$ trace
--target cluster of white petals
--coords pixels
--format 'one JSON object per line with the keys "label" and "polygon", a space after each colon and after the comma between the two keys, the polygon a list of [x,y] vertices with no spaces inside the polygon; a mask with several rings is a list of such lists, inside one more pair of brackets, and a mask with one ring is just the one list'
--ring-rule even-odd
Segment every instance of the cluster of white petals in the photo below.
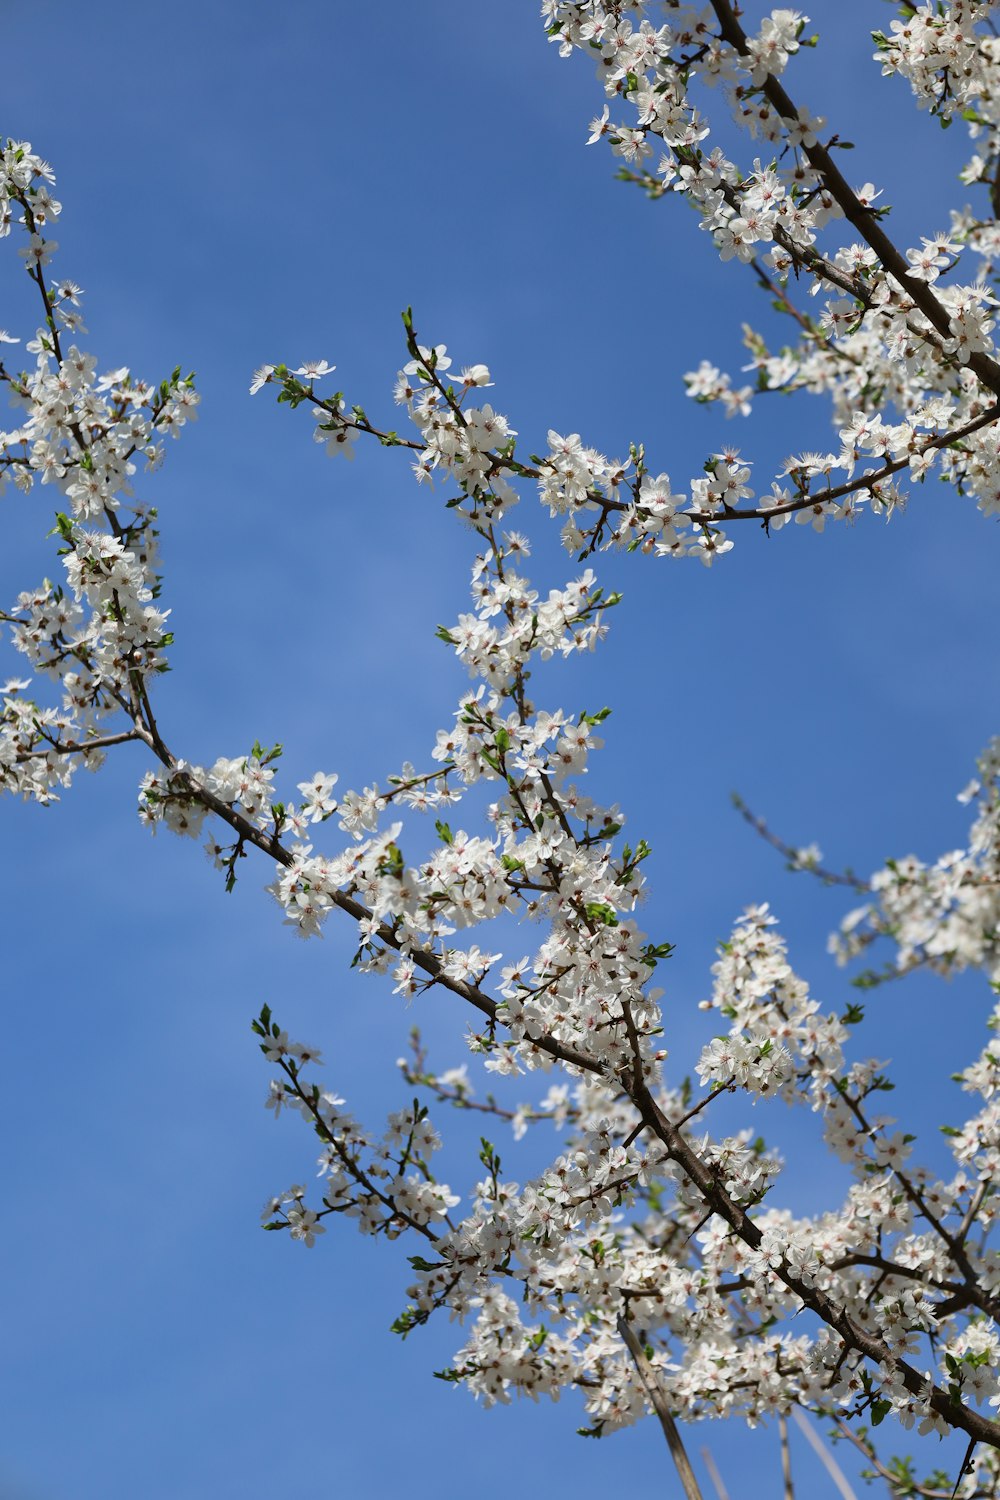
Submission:
{"label": "cluster of white petals", "polygon": [[[58,684],[59,702],[45,705],[34,697],[32,680],[11,679],[5,686],[0,724],[0,787],[46,803],[68,784],[75,764],[100,765],[108,720],[141,702],[151,680],[166,667],[167,611],[159,609],[155,512],[133,498],[132,483],[140,457],[149,469],[162,462],[164,434],[176,434],[195,413],[197,394],[178,369],[157,387],[134,379],[124,367],[99,376],[95,360],[66,339],[84,330],[79,312],[81,289],[71,282],[48,282],[45,271],[57,246],[49,236],[61,208],[51,195],[53,172],[26,144],[8,140],[0,158],[0,235],[7,235],[16,219],[27,233],[26,268],[42,294],[47,319],[24,344],[31,366],[13,373],[0,362],[0,377],[20,418],[17,428],[0,433],[0,493],[10,480],[21,493],[50,484],[64,508],[56,511],[56,531],[63,544],[64,579],[26,589],[0,617],[11,623],[13,643],[32,672]],[[2,344],[16,346],[21,341],[5,334]]]}
{"label": "cluster of white petals", "polygon": [[[781,78],[798,48],[814,44],[805,15],[794,9],[774,9],[751,35],[728,0],[706,5],[545,1],[542,14],[564,57],[578,51],[594,61],[609,104],[591,126],[590,143],[604,140],[625,164],[621,172],[655,197],[681,193],[693,206],[723,260],[745,262],[797,329],[794,341],[773,352],[759,332],[745,328],[753,383],[739,382],[705,361],[686,378],[692,399],[722,403],[727,416],[748,415],[757,396],[798,391],[830,398],[841,444],[829,452],[795,454],[760,496],[747,485],[751,463],[734,452],[710,455],[702,476],[655,509],[647,506],[644,452],[638,447],[621,463],[553,434],[542,499],[567,517],[564,534],[568,547],[623,544],[662,556],[697,556],[706,564],[732,546],[731,523],[753,517],[773,531],[792,518],[821,531],[828,520],[852,520],[863,506],[887,516],[905,499],[904,481],[921,481],[933,466],[988,514],[1000,513],[1000,461],[996,428],[1000,370],[993,357],[994,297],[987,284],[997,249],[995,222],[956,212],[949,231],[923,238],[919,247],[897,250],[881,228],[889,211],[874,185],[849,186],[837,163],[837,138],[788,96]],[[989,4],[958,0],[954,4],[926,5],[876,36],[884,72],[908,77],[919,102],[947,122],[960,112],[981,144],[965,179],[990,185],[996,177],[1000,44],[989,29]],[[731,130],[714,142],[707,107],[721,92],[758,153],[742,166],[730,156]],[[941,281],[967,253],[980,259],[962,282]],[[802,305],[804,287],[817,306]]]}
{"label": "cluster of white petals", "polygon": [[[484,397],[493,380],[482,362],[455,368],[444,345],[421,345],[406,315],[407,356],[394,390],[412,437],[375,426],[363,408],[318,388],[336,369],[325,359],[261,366],[251,387],[312,411],[316,441],[343,457],[364,437],[410,453],[417,481],[447,490],[447,507],[476,538],[469,611],[438,632],[472,679],[418,764],[355,791],[322,769],[281,790],[281,746],[251,748],[203,767],[173,755],[154,715],[155,686],[171,642],[157,569],[155,514],[132,490],[197,406],[191,377],[148,385],[81,352],[80,288],[51,278],[54,174],[26,143],[7,142],[0,164],[0,235],[22,232],[21,256],[44,309],[21,371],[0,365],[18,425],[0,436],[0,487],[53,487],[58,578],[24,590],[1,615],[25,667],[0,690],[0,788],[47,803],[117,743],[140,742],[152,758],[138,793],[143,822],[202,839],[230,889],[251,848],[274,864],[270,890],[284,920],[303,938],[320,934],[334,911],[354,924],[354,964],[410,1003],[432,984],[450,992],[476,1019],[466,1045],[492,1082],[555,1070],[556,1080],[526,1103],[476,1095],[468,1064],[432,1072],[418,1041],[402,1067],[411,1100],[373,1134],[310,1077],[318,1052],[288,1039],[266,1005],[253,1025],[275,1074],[266,1106],[296,1111],[320,1141],[318,1188],[296,1185],[268,1202],[264,1223],[311,1247],[340,1213],[369,1235],[416,1237],[403,1335],[441,1309],[466,1324],[448,1377],[489,1403],[579,1389],[594,1434],[630,1425],[651,1410],[651,1389],[684,1418],[739,1416],[751,1424],[795,1407],[877,1426],[888,1414],[926,1434],[961,1430],[977,1448],[955,1496],[993,1495],[1000,1484],[1000,1251],[990,1248],[1000,1159],[1000,1061],[989,1044],[960,1077],[975,1112],[946,1131],[953,1159],[944,1176],[920,1162],[917,1135],[878,1108],[891,1083],[884,1064],[854,1053],[863,1008],[813,999],[765,905],[747,910],[720,952],[706,1009],[721,1027],[693,1059],[674,1062],[654,971],[672,949],[637,924],[648,845],[623,840],[624,815],[583,790],[608,712],[542,707],[531,697],[535,666],[597,649],[620,596],[605,593],[588,560],[606,546],[711,563],[732,548],[735,523],[827,525],[866,508],[887,516],[932,468],[991,515],[1000,514],[1000,367],[994,358],[996,215],[957,214],[948,230],[898,249],[887,236],[880,190],[845,183],[833,134],[784,91],[808,18],[780,7],[745,30],[736,6],[544,0],[544,20],[561,53],[592,60],[607,102],[590,130],[653,197],[683,194],[723,260],[748,265],[795,327],[795,342],[776,351],[749,328],[747,382],[702,361],[686,378],[690,397],[743,417],[769,392],[829,397],[837,439],[829,452],[792,455],[761,498],[739,449],[710,452],[700,473],[678,488],[638,443],[608,459],[576,433],[549,432],[540,456],[519,456],[517,428]],[[885,973],[974,969],[1000,984],[1000,739],[962,797],[976,808],[967,846],[932,863],[896,858],[873,876],[833,942],[845,962],[888,943]],[[983,2],[945,0],[909,11],[876,41],[884,72],[906,78],[923,108],[968,123],[978,150],[964,177],[999,196],[1000,50]],[[441,1143],[423,1099],[522,1137],[539,1124],[562,1134],[551,1164],[514,1181],[486,1136],[464,1196],[436,1179],[430,1164]],[[802,1216],[777,1202],[784,1162],[756,1128],[774,1102],[799,1110],[838,1163],[825,1210]],[[538,496],[579,564],[559,586],[534,587],[524,569],[531,545],[507,520],[525,488]],[[708,107],[721,97],[755,153],[741,166],[714,135]],[[788,852],[793,867],[823,873],[813,846]],[[754,1128],[724,1122],[734,1105],[757,1109]]]}
{"label": "cluster of white petals", "polygon": [[969,831],[967,848],[948,851],[930,865],[912,855],[889,860],[866,884],[872,898],[849,913],[831,940],[831,949],[845,963],[888,939],[894,949],[887,973],[903,973],[925,966],[947,976],[969,968],[980,969],[994,985],[1000,982],[1000,737],[991,741],[979,759],[977,776],[959,795],[959,800],[974,806],[976,814]]}

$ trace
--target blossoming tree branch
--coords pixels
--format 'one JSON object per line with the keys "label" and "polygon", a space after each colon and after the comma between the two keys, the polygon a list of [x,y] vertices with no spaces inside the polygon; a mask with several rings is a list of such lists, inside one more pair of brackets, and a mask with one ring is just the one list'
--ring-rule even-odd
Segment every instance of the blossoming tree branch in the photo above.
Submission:
{"label": "blossoming tree branch", "polygon": [[[535,454],[489,400],[486,364],[454,366],[443,345],[421,344],[409,313],[395,399],[410,424],[403,434],[330,388],[331,364],[263,365],[252,384],[313,415],[315,439],[339,456],[364,439],[402,450],[475,537],[471,610],[439,632],[472,681],[436,738],[384,783],[341,792],[332,770],[284,787],[276,747],[233,747],[209,766],[193,765],[157,713],[156,685],[172,644],[157,562],[156,513],[135,490],[196,410],[197,392],[180,368],[156,385],[81,353],[80,287],[54,273],[55,176],[27,142],[7,140],[0,171],[0,235],[13,235],[37,296],[37,331],[5,334],[1,373],[18,425],[0,435],[0,479],[21,493],[52,487],[54,576],[24,590],[2,614],[25,669],[2,689],[0,787],[46,805],[125,742],[148,751],[138,810],[146,824],[201,839],[229,889],[247,853],[258,852],[285,921],[305,938],[340,920],[356,933],[355,963],[408,1000],[434,985],[454,997],[457,1032],[502,1093],[478,1096],[465,1065],[435,1071],[417,1035],[402,1065],[405,1103],[381,1126],[362,1125],[317,1077],[318,1051],[292,1039],[266,1005],[253,1025],[273,1073],[267,1107],[296,1113],[318,1140],[322,1176],[314,1193],[297,1185],[273,1196],[264,1224],[310,1247],[342,1215],[367,1234],[410,1239],[412,1279],[396,1329],[404,1335],[444,1308],[466,1327],[447,1376],[487,1402],[579,1389],[595,1436],[651,1415],[661,1423],[686,1496],[699,1494],[677,1421],[811,1412],[835,1427],[895,1495],[995,1496],[1000,1485],[1000,1252],[989,1244],[997,1209],[1000,1059],[989,1038],[959,1079],[972,1111],[948,1132],[955,1168],[945,1179],[920,1164],[917,1132],[882,1112],[890,1077],[862,1053],[862,1006],[812,998],[766,906],[744,912],[713,969],[710,1001],[721,1032],[695,1060],[675,1059],[653,981],[672,943],[637,926],[648,846],[582,787],[608,708],[575,714],[532,698],[533,664],[598,648],[619,596],[604,593],[591,563],[607,548],[716,565],[737,541],[757,547],[787,523],[876,522],[935,471],[989,516],[1000,514],[1000,368],[993,341],[993,260],[1000,242],[1000,40],[982,0],[907,7],[875,41],[887,88],[910,88],[917,107],[967,127],[976,148],[962,177],[978,199],[913,246],[895,242],[882,188],[850,181],[837,122],[816,118],[795,91],[795,54],[818,43],[799,11],[738,6],[544,1],[543,21],[560,54],[590,58],[606,100],[589,133],[654,200],[681,194],[695,208],[704,238],[786,317],[790,342],[776,350],[748,331],[752,378],[745,386],[704,362],[687,377],[688,396],[745,417],[771,392],[801,392],[830,402],[835,438],[829,452],[794,454],[763,489],[751,487],[752,462],[728,445],[709,454],[699,475],[676,484],[639,440],[618,460],[555,431]],[[794,864],[856,891],[835,943],[843,961],[876,956],[868,981],[925,968],[945,975],[969,967],[1000,981],[1000,739],[962,795],[973,811],[967,847],[932,864],[894,859],[868,880],[836,875],[759,825]],[[723,1095],[782,1101],[818,1115],[827,1145],[853,1177],[844,1199],[809,1219],[780,1206],[781,1161],[749,1129],[713,1134],[713,1103]],[[507,522],[515,503],[534,493],[575,561],[570,581],[536,590],[524,572],[530,541]],[[922,1433],[962,1434],[960,1472],[921,1478],[908,1459],[885,1455],[876,1429],[889,1418]],[[439,1127],[454,1109],[482,1118],[483,1146],[460,1193],[434,1176]],[[562,1151],[523,1185],[509,1179],[494,1139],[543,1125],[562,1131]],[[523,924],[522,952],[491,951],[500,914]],[[519,1079],[538,1069],[556,1080],[531,1106],[518,1102]],[[481,827],[459,805],[479,782],[492,799]]]}

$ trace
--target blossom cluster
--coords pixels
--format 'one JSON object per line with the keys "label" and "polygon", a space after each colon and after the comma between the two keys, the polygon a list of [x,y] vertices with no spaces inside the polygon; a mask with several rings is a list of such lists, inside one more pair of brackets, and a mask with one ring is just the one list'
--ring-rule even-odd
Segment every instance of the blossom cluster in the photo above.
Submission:
{"label": "blossom cluster", "polygon": [[[95,359],[65,339],[84,330],[79,312],[81,289],[70,281],[50,282],[45,272],[58,245],[49,236],[61,208],[51,194],[53,171],[26,143],[8,141],[0,157],[0,235],[9,235],[13,221],[24,229],[28,242],[21,255],[40,296],[45,320],[24,346],[32,367],[15,371],[0,361],[0,379],[21,419],[17,428],[0,433],[0,492],[9,480],[22,492],[50,484],[65,508],[56,510],[56,533],[63,544],[64,582],[46,581],[21,593],[1,618],[11,624],[13,643],[33,671],[57,682],[61,691],[58,705],[39,704],[31,693],[32,680],[11,679],[5,686],[0,724],[0,787],[46,803],[68,782],[79,759],[93,768],[100,763],[107,718],[137,710],[151,679],[166,666],[167,613],[159,608],[155,512],[133,497],[132,484],[139,457],[152,469],[162,461],[164,434],[176,434],[195,413],[197,394],[178,369],[157,387],[133,379],[125,367],[98,376]],[[2,332],[2,346],[21,342]]]}
{"label": "blossom cluster", "polygon": [[[694,400],[722,403],[728,416],[750,413],[756,396],[797,391],[830,397],[840,443],[828,452],[792,454],[763,496],[747,487],[751,463],[732,451],[706,462],[707,475],[647,518],[643,501],[644,458],[617,465],[592,452],[574,456],[571,479],[555,495],[568,514],[567,545],[624,543],[663,555],[686,555],[696,542],[705,561],[732,543],[721,527],[752,516],[773,531],[792,517],[821,531],[828,520],[852,520],[863,506],[887,516],[904,500],[903,479],[921,481],[933,467],[991,515],[998,512],[997,401],[1000,370],[993,356],[994,298],[986,282],[997,249],[994,219],[957,211],[948,230],[924,237],[918,247],[896,249],[882,226],[889,213],[873,183],[851,187],[836,162],[837,137],[787,94],[782,78],[797,50],[817,41],[807,34],[808,18],[795,9],[775,9],[749,34],[729,0],[713,0],[710,6],[546,2],[542,14],[564,57],[578,51],[593,60],[609,103],[591,126],[590,142],[606,141],[624,164],[621,172],[655,197],[681,193],[693,206],[722,259],[746,263],[778,309],[795,324],[796,339],[773,353],[759,332],[746,328],[753,382],[739,385],[705,360],[686,380]],[[948,121],[959,111],[983,145],[966,172],[966,181],[992,184],[999,160],[996,135],[998,46],[984,3],[958,1],[921,7],[876,36],[884,73],[907,77],[920,103]],[[742,167],[732,158],[731,121],[767,151]],[[714,131],[704,103],[721,92],[729,103],[729,130]],[[981,258],[979,271],[960,282],[945,280],[966,251]],[[859,238],[837,243],[837,226],[845,226]],[[818,311],[802,305],[802,286],[818,304]]]}
{"label": "blossom cluster", "polygon": [[894,951],[886,970],[870,970],[870,979],[927,968],[947,976],[969,968],[981,970],[995,986],[1000,980],[1000,739],[994,739],[979,757],[978,774],[959,795],[959,800],[976,808],[966,848],[949,851],[930,864],[912,855],[891,859],[865,885],[870,898],[849,913],[831,939],[831,950],[845,963],[889,940]]}
{"label": "blossom cluster", "polygon": [[[456,980],[491,1023],[474,1041],[494,1074],[561,1059],[579,1082],[555,1106],[573,1133],[568,1152],[524,1186],[502,1178],[495,1149],[483,1144],[490,1177],[475,1188],[471,1214],[434,1235],[434,1252],[412,1258],[418,1275],[398,1327],[404,1334],[441,1307],[475,1322],[448,1375],[489,1402],[580,1387],[596,1432],[631,1422],[644,1411],[645,1396],[619,1336],[622,1308],[643,1327],[658,1378],[670,1402],[689,1415],[740,1413],[753,1422],[789,1404],[896,1415],[926,1431],[946,1432],[956,1389],[975,1403],[1000,1404],[1000,1369],[969,1330],[994,1317],[995,1256],[967,1244],[971,1228],[989,1226],[987,1128],[975,1122],[954,1137],[958,1171],[948,1182],[909,1164],[914,1136],[869,1106],[890,1084],[877,1063],[845,1056],[855,1013],[825,1013],[791,969],[766,907],[750,911],[720,955],[710,1007],[728,1018],[730,1031],[706,1046],[696,1070],[706,1092],[694,1107],[665,1081],[660,1014],[647,982],[656,952],[626,915],[631,850],[616,863],[607,847],[622,815],[564,795],[564,776],[583,769],[600,717],[539,713],[525,698],[526,665],[536,644],[560,649],[534,622],[537,604],[510,563],[526,553],[525,540],[493,529],[511,500],[463,439],[464,395],[442,381],[448,352],[416,345],[403,392],[422,435],[417,467],[455,481],[460,496],[451,506],[489,542],[474,567],[475,614],[440,633],[482,680],[434,749],[457,795],[471,782],[506,782],[506,794],[488,809],[493,841],[441,826],[443,849],[424,866],[405,867],[396,852],[401,823],[358,847],[368,875],[348,887],[371,911],[367,965],[393,968],[398,990],[408,996],[433,979]],[[825,1141],[854,1177],[841,1208],[811,1219],[763,1205],[780,1177],[781,1162],[746,1131],[718,1138],[682,1126],[721,1094],[739,1092],[806,1104],[820,1114]],[[428,953],[455,928],[510,910],[548,919],[551,931],[539,951],[489,976],[499,954]],[[412,1076],[444,1103],[473,1108],[466,1070]],[[478,1106],[514,1124],[516,1135],[554,1110]],[[805,1310],[818,1320],[812,1332],[782,1327]],[[593,601],[590,573],[576,588],[580,608]],[[799,851],[798,868],[817,869],[818,850]],[[747,1339],[748,1319],[771,1330],[766,1339]],[[492,455],[498,470],[511,456],[498,447]],[[350,867],[334,865],[334,885]]]}
{"label": "blossom cluster", "polygon": [[[726,446],[682,490],[648,466],[641,444],[610,460],[575,435],[549,431],[544,453],[525,459],[510,420],[485,399],[492,373],[478,361],[454,370],[445,345],[421,345],[406,315],[407,356],[394,390],[414,437],[375,425],[363,408],[319,387],[335,370],[327,360],[261,366],[252,385],[312,411],[316,441],[343,457],[364,437],[411,453],[417,482],[448,490],[447,508],[475,537],[470,609],[438,633],[472,680],[418,765],[354,791],[323,769],[282,790],[282,746],[255,746],[202,767],[173,754],[155,716],[155,688],[171,640],[157,572],[155,513],[132,492],[141,461],[153,469],[198,402],[190,376],[148,386],[78,350],[80,288],[50,279],[53,173],[26,143],[7,142],[0,169],[0,234],[24,230],[23,260],[43,308],[27,371],[0,370],[20,423],[0,437],[0,484],[54,486],[61,578],[23,591],[2,617],[34,678],[12,678],[1,692],[0,787],[45,802],[117,743],[141,742],[153,760],[138,791],[142,821],[200,839],[232,889],[240,860],[254,848],[274,865],[270,889],[283,918],[302,937],[318,935],[334,910],[355,925],[354,963],[409,1001],[434,984],[475,1015],[468,1049],[493,1079],[559,1069],[543,1098],[513,1105],[477,1096],[466,1065],[434,1074],[418,1046],[403,1076],[425,1098],[522,1135],[543,1123],[562,1133],[555,1159],[520,1183],[484,1135],[464,1200],[431,1171],[441,1141],[419,1096],[371,1133],[310,1078],[317,1050],[289,1039],[264,1006],[253,1028],[275,1071],[266,1106],[296,1111],[320,1142],[318,1201],[298,1184],[268,1201],[264,1224],[312,1247],[338,1213],[369,1234],[417,1236],[402,1335],[443,1309],[467,1325],[447,1377],[489,1402],[579,1389],[597,1435],[644,1416],[653,1379],[668,1407],[690,1417],[739,1415],[752,1424],[796,1405],[878,1425],[889,1413],[927,1433],[959,1429],[982,1448],[957,1495],[1000,1480],[1000,1253],[989,1247],[1000,1146],[997,1059],[988,1045],[960,1081],[983,1105],[947,1133],[955,1165],[943,1176],[914,1160],[916,1135],[875,1107],[892,1083],[880,1062],[852,1053],[862,1007],[824,1008],[793,968],[768,908],[750,908],[721,949],[705,1010],[721,1023],[689,1071],[673,1063],[655,973],[672,948],[637,925],[648,845],[623,841],[624,814],[584,790],[609,710],[571,711],[533,701],[536,664],[597,650],[620,596],[605,593],[587,559],[605,546],[711,562],[731,549],[737,520],[813,525],[900,504],[900,477],[937,471],[993,514],[1000,506],[992,295],[984,278],[951,280],[964,255],[990,264],[996,233],[967,213],[905,251],[892,245],[875,185],[848,186],[822,122],[791,101],[782,80],[807,37],[805,16],[778,8],[747,33],[729,0],[695,6],[546,1],[542,13],[559,50],[592,58],[608,102],[590,130],[652,195],[684,194],[723,260],[747,266],[796,326],[796,343],[775,353],[749,329],[752,381],[740,384],[705,360],[687,377],[689,395],[740,416],[767,392],[829,395],[838,439],[831,452],[790,457],[763,500],[753,493],[750,462]],[[1000,744],[993,744],[965,797],[977,807],[968,847],[934,863],[897,859],[871,879],[836,941],[845,960],[888,940],[893,970],[978,968],[1000,980]],[[985,5],[956,0],[919,10],[878,40],[880,60],[944,120],[960,109],[981,146],[967,180],[996,185],[996,42],[984,31]],[[807,1110],[844,1172],[840,1204],[807,1217],[776,1203],[783,1163],[758,1130],[727,1125],[724,1100],[768,1110],[772,1099]],[[507,520],[525,485],[532,485],[580,565],[559,587],[535,588],[524,570],[531,542]],[[740,168],[704,113],[702,85],[727,98],[731,117],[765,154]],[[818,851],[794,851],[796,867],[820,872]],[[43,704],[37,681],[53,684],[58,702]],[[815,313],[797,303],[800,283],[814,296]],[[860,240],[834,243],[845,222]]]}

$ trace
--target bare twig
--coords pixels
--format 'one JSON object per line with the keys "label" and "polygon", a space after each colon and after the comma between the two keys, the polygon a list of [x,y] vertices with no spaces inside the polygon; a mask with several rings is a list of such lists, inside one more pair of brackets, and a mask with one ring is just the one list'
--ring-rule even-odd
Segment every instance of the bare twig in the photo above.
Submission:
{"label": "bare twig", "polygon": [[855,1493],[833,1455],[808,1421],[802,1411],[795,1407],[792,1413],[793,1419],[808,1441],[826,1469],[843,1500],[856,1500]]}
{"label": "bare twig", "polygon": [[707,1447],[702,1447],[699,1451],[717,1494],[718,1500],[729,1500],[729,1496],[711,1452]]}
{"label": "bare twig", "polygon": [[683,1444],[679,1431],[657,1380],[655,1372],[632,1326],[623,1315],[619,1315],[617,1323],[620,1334],[628,1349],[663,1430],[687,1500],[703,1500],[702,1495]]}
{"label": "bare twig", "polygon": [[792,1474],[787,1422],[784,1415],[779,1415],[778,1422],[781,1455],[783,1488],[783,1500],[795,1500]]}
{"label": "bare twig", "polygon": [[733,805],[742,817],[762,839],[778,851],[787,860],[789,867],[797,871],[805,871],[814,875],[826,884],[839,884],[848,886],[864,894],[871,893],[870,883],[856,877],[849,871],[833,871],[817,863],[812,863],[803,859],[801,851],[788,843],[770,829],[764,819],[755,814],[738,793],[734,792],[732,796]]}

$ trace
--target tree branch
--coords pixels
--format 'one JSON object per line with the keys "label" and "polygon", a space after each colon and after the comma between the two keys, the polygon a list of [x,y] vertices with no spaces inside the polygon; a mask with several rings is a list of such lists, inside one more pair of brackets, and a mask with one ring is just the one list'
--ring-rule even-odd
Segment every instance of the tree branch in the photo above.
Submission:
{"label": "tree branch", "polygon": [[704,1500],[689,1461],[682,1439],[651,1364],[632,1326],[623,1315],[619,1315],[617,1321],[619,1332],[627,1347],[663,1431],[687,1500]]}

